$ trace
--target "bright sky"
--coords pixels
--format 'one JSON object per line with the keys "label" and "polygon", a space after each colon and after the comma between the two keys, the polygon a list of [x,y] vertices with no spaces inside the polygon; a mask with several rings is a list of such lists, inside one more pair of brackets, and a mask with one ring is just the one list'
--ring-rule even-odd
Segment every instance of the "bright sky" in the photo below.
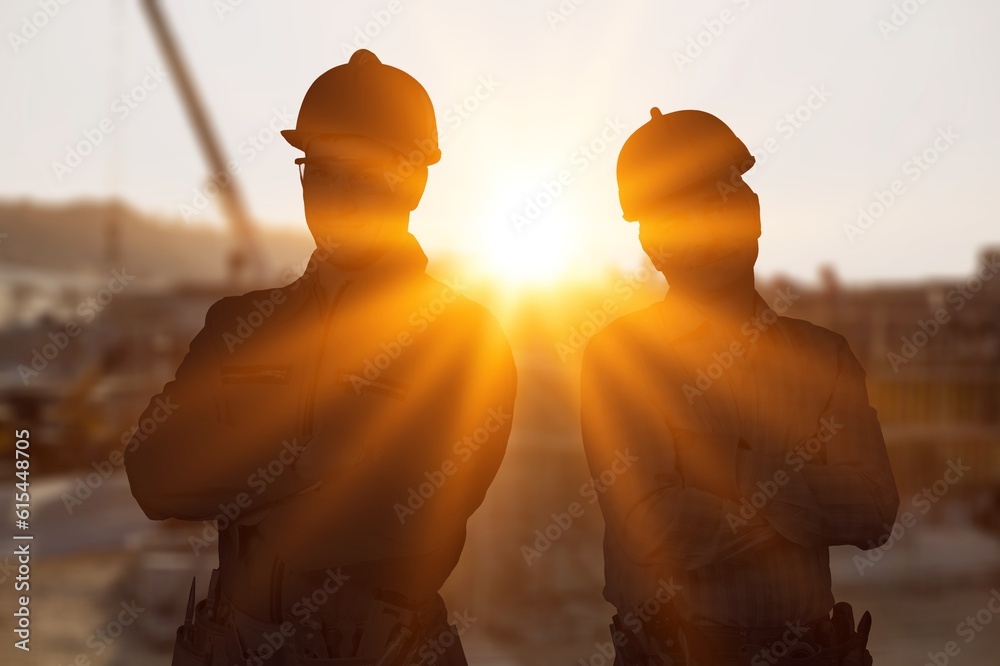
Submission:
{"label": "bright sky", "polygon": [[[233,0],[172,0],[163,3],[228,156],[239,163],[238,177],[256,221],[304,227],[294,150],[268,127],[291,127],[305,90],[316,77],[362,45],[421,81],[435,102],[442,139],[443,160],[432,168],[425,199],[412,218],[412,229],[430,253],[456,253],[491,271],[536,276],[591,272],[609,262],[628,267],[640,259],[636,226],[622,221],[614,175],[618,149],[629,134],[649,118],[649,109],[701,108],[724,119],[759,157],[746,178],[760,195],[764,219],[759,272],[815,280],[818,264],[831,263],[844,280],[905,279],[968,273],[981,246],[998,240],[993,211],[1000,138],[997,128],[1000,5],[984,0],[846,0],[839,2],[540,0],[536,2],[430,0],[374,0],[351,2]],[[7,0],[0,11],[3,105],[0,109],[0,198],[28,196],[47,201],[116,194],[143,210],[179,218],[184,206],[196,207],[208,172],[172,82],[148,75],[165,66],[137,0]],[[77,167],[65,172],[69,149],[102,138]],[[209,203],[193,220],[220,222],[220,208]],[[568,184],[550,200],[545,187],[568,170]],[[855,227],[859,206],[872,210],[872,222]],[[548,207],[530,220],[529,200]]]}

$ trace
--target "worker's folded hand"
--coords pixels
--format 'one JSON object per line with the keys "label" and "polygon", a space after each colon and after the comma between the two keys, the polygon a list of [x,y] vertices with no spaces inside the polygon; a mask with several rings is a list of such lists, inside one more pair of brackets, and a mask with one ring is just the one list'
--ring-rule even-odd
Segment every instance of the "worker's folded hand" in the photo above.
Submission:
{"label": "worker's folded hand", "polygon": [[320,459],[323,454],[322,446],[317,445],[315,438],[308,442],[303,451],[294,463],[294,470],[297,475],[308,482],[313,483],[321,480],[322,476],[321,471],[324,467]]}
{"label": "worker's folded hand", "polygon": [[349,473],[359,460],[362,447],[344,433],[328,428],[320,427],[306,444],[304,449],[297,459],[294,466],[295,472],[303,479],[313,485],[326,481],[333,476]]}
{"label": "worker's folded hand", "polygon": [[738,500],[740,496],[736,478],[736,460],[739,438],[736,434],[703,432],[673,429],[678,470],[686,487],[692,487],[728,499]]}

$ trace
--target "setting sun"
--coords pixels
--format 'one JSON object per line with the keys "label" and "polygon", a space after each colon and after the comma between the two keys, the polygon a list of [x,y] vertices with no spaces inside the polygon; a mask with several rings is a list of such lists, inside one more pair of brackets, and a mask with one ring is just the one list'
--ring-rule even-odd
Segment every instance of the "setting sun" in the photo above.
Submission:
{"label": "setting sun", "polygon": [[569,220],[554,211],[529,227],[515,229],[512,225],[495,224],[479,249],[480,260],[472,267],[474,271],[508,289],[520,289],[534,287],[551,287],[578,276],[581,248],[570,228]]}

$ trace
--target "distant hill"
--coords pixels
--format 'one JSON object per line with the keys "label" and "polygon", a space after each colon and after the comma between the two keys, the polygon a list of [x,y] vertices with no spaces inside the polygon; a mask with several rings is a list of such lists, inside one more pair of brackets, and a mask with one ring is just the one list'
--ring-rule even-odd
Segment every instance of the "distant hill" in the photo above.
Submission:
{"label": "distant hill", "polygon": [[[49,205],[28,201],[0,201],[0,265],[63,272],[99,270],[105,267],[109,224],[116,220],[119,230],[120,264],[136,275],[198,282],[223,280],[226,276],[226,259],[233,244],[233,237],[225,232],[146,215],[122,203],[113,201],[85,201],[64,205]],[[302,231],[261,228],[264,250],[271,270],[276,276],[289,266],[301,264],[314,246],[303,225]]]}
{"label": "distant hill", "polygon": [[[4,269],[31,269],[42,280],[47,273],[75,279],[76,274],[102,275],[109,270],[107,252],[109,224],[118,223],[120,259],[113,268],[125,267],[128,273],[143,278],[186,283],[209,283],[226,281],[227,258],[233,245],[233,236],[225,231],[187,225],[181,221],[151,216],[117,201],[84,201],[61,205],[9,200],[0,202],[0,276]],[[511,301],[488,277],[470,275],[470,267],[455,255],[436,255],[427,266],[430,274],[446,281],[460,277],[461,293],[493,310],[507,328],[513,343],[521,349],[533,348],[540,358],[559,365],[578,363],[581,350],[586,341],[609,320],[662,298],[664,283],[657,273],[642,268],[631,273],[605,268],[592,284],[565,284],[554,291],[524,292]],[[303,223],[302,230],[259,229],[272,278],[270,284],[288,283],[290,275],[296,275],[315,246]]]}

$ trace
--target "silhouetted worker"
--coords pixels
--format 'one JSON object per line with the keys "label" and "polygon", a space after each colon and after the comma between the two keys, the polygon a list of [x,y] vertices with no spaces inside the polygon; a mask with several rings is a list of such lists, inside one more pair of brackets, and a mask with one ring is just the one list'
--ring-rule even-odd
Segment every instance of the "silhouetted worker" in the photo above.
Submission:
{"label": "silhouetted worker", "polygon": [[865,664],[869,614],[856,627],[849,604],[833,602],[828,546],[849,543],[868,550],[890,531],[898,506],[898,496],[875,411],[869,406],[863,371],[842,336],[807,322],[777,315],[755,290],[754,271],[761,225],[758,197],[741,177],[755,162],[746,147],[720,119],[692,109],[663,115],[654,107],[651,119],[624,143],[616,169],[624,219],[639,222],[639,243],[670,285],[664,301],[615,321],[592,340],[585,351],[582,373],[582,422],[584,443],[592,476],[612,468],[616,455],[626,451],[639,460],[599,497],[605,518],[606,597],[618,610],[612,628],[620,664],[676,663],[696,665],[775,664],[788,655],[814,656],[794,664]]}
{"label": "silhouetted worker", "polygon": [[[237,664],[243,651],[251,663],[292,664],[305,657],[359,659],[350,663],[465,665],[457,628],[463,616],[452,623],[438,592],[459,559],[466,536],[466,521],[481,503],[505,452],[517,384],[512,354],[498,323],[485,309],[456,293],[461,286],[437,281],[424,273],[427,260],[407,224],[424,191],[428,167],[440,158],[433,105],[421,84],[363,49],[316,80],[305,95],[295,129],[282,134],[306,155],[299,160],[306,220],[317,246],[303,275],[285,287],[226,298],[214,304],[174,379],[151,402],[143,418],[168,405],[171,411],[153,432],[135,434],[126,461],[132,492],[151,519],[219,520],[219,563],[208,596],[178,631],[174,664]],[[189,656],[208,652],[216,662]]]}

